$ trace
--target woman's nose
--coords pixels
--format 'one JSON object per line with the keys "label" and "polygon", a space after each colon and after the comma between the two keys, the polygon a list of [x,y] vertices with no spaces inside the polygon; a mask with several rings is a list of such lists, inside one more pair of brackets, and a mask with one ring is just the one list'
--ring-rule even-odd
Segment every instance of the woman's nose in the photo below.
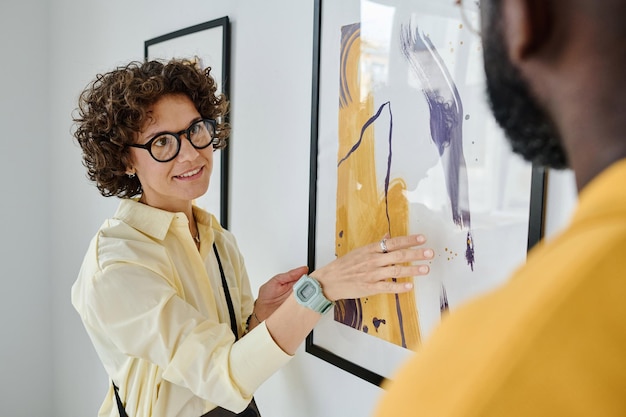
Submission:
{"label": "woman's nose", "polygon": [[183,160],[192,160],[197,157],[199,153],[197,149],[193,146],[186,136],[182,136],[181,139],[181,148],[178,157]]}

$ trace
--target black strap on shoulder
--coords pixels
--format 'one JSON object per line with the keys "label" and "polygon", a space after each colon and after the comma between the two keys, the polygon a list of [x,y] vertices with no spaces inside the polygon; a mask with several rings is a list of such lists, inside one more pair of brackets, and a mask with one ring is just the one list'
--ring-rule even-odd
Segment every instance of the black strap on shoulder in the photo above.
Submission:
{"label": "black strap on shoulder", "polygon": [[119,388],[116,386],[114,382],[112,382],[114,389],[116,400],[117,405],[120,416],[121,417],[128,417],[128,416],[123,405],[118,392]]}
{"label": "black strap on shoulder", "polygon": [[238,333],[238,328],[237,324],[233,305],[228,285],[225,276],[223,268],[221,261],[215,241],[213,244],[213,249],[216,256],[221,276],[222,283],[224,290],[226,300],[228,307],[231,326],[231,329],[237,340],[239,338]]}

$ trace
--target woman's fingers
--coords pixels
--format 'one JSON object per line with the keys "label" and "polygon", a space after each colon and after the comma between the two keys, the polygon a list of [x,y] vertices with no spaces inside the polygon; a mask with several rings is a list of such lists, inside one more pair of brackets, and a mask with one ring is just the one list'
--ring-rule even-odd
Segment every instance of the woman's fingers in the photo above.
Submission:
{"label": "woman's fingers", "polygon": [[373,270],[368,274],[371,282],[378,282],[393,278],[398,278],[420,276],[428,274],[430,270],[429,266],[421,264],[413,265],[403,265],[394,264],[378,268]]}
{"label": "woman's fingers", "polygon": [[373,259],[374,263],[379,266],[394,264],[398,264],[416,261],[423,261],[432,259],[434,255],[433,249],[428,248],[421,248],[417,249],[403,249],[387,252],[389,253],[381,253]]}
{"label": "woman's fingers", "polygon": [[333,300],[351,298],[358,298],[383,293],[403,293],[411,290],[413,286],[411,278],[427,274],[430,271],[428,265],[389,265],[371,269],[357,273],[352,274],[350,279],[330,281],[328,286],[322,284],[323,290],[327,297]]}
{"label": "woman's fingers", "polygon": [[407,292],[413,289],[413,283],[409,281],[401,281],[387,280],[385,281],[379,281],[372,284],[369,290],[373,294],[384,294],[382,293],[394,294]]}

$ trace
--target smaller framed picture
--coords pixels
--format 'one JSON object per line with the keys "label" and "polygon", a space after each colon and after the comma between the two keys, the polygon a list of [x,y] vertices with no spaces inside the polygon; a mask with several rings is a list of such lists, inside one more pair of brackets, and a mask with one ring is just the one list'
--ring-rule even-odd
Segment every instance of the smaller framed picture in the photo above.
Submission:
{"label": "smaller framed picture", "polygon": [[[145,60],[181,58],[186,58],[199,61],[202,68],[210,67],[212,75],[218,84],[218,91],[229,97],[230,61],[230,29],[229,19],[227,16],[168,33],[145,41],[144,50]],[[222,155],[214,160],[213,173],[209,189],[206,194],[196,200],[197,205],[214,214],[220,221],[222,227],[228,227],[228,208],[229,148],[227,147],[219,151]]]}

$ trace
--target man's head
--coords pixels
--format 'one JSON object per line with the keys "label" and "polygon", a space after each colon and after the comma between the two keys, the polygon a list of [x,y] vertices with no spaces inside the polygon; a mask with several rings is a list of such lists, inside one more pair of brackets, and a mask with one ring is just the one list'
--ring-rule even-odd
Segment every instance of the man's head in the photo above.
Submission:
{"label": "man's head", "polygon": [[484,62],[487,84],[487,91],[491,108],[497,121],[504,130],[514,151],[529,161],[554,168],[563,168],[567,166],[567,157],[557,130],[550,116],[534,95],[519,71],[510,60],[503,33],[502,0],[483,0],[482,28],[484,52]]}
{"label": "man's head", "polygon": [[510,139],[514,150],[529,160],[551,167],[560,168],[568,166],[574,170],[579,189],[611,164],[626,157],[626,118],[622,117],[626,109],[626,55],[623,50],[626,39],[626,0],[481,0],[482,30],[488,94],[495,117]]}

